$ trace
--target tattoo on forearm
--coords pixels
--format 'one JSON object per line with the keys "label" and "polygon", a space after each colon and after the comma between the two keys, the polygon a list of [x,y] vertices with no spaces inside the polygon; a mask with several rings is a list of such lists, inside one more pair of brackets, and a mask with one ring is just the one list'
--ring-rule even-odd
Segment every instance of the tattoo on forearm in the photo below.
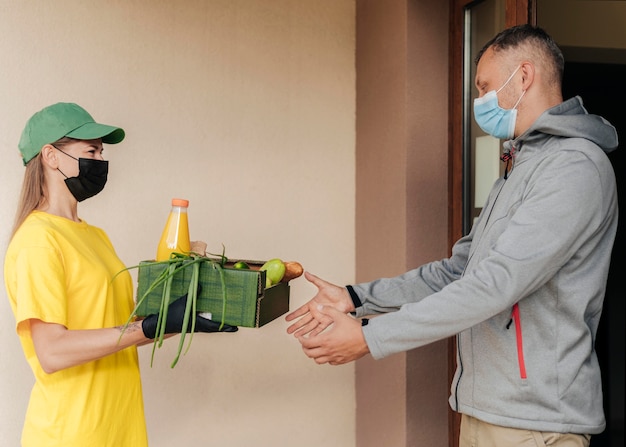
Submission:
{"label": "tattoo on forearm", "polygon": [[136,321],[126,325],[114,327],[121,333],[121,332],[125,332],[132,333],[142,329],[141,328],[141,321]]}

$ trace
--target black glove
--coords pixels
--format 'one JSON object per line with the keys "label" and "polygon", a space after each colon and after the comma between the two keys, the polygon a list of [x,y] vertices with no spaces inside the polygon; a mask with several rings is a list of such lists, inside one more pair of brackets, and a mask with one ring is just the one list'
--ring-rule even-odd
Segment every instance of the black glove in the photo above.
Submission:
{"label": "black glove", "polygon": [[[165,334],[182,333],[182,328],[185,312],[187,300],[187,293],[170,304],[168,310],[165,328]],[[236,332],[238,327],[225,324],[220,329],[221,323],[201,317],[196,314],[196,320],[194,332],[203,332],[207,333],[216,332]],[[142,321],[142,329],[146,337],[150,339],[154,339],[156,334],[158,314],[151,314]],[[192,321],[190,320],[185,332],[191,332]]]}

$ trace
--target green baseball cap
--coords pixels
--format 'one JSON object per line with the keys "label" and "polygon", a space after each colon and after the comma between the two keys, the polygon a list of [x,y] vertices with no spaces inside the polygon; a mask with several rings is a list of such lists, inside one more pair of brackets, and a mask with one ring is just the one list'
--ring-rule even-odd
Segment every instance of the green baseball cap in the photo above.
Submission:
{"label": "green baseball cap", "polygon": [[34,114],[28,121],[24,129],[18,146],[25,165],[39,153],[44,145],[52,143],[64,137],[68,137],[81,140],[88,140],[101,138],[103,143],[116,144],[124,139],[125,133],[122,128],[97,123],[88,112],[78,105],[73,103],[56,103],[45,108]]}

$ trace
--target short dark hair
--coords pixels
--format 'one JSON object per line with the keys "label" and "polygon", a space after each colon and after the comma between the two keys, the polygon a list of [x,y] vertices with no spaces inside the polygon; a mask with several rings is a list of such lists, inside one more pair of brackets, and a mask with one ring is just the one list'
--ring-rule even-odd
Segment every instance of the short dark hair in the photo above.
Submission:
{"label": "short dark hair", "polygon": [[533,49],[539,51],[538,56],[543,59],[551,70],[555,81],[560,85],[562,81],[564,68],[564,57],[559,47],[549,34],[542,28],[526,24],[511,27],[502,31],[484,45],[475,58],[475,63],[477,64],[487,49],[492,48],[494,52],[517,48],[527,43],[531,45]]}

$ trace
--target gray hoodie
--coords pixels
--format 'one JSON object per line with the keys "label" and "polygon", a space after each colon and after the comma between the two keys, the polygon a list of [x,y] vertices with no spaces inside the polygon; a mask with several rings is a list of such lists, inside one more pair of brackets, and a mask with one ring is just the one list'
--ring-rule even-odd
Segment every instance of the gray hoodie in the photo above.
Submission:
{"label": "gray hoodie", "polygon": [[602,307],[618,215],[615,176],[605,152],[615,149],[618,143],[615,129],[605,119],[587,113],[577,96],[544,112],[524,134],[504,144],[504,151],[512,156],[512,170],[495,182],[485,205],[470,234],[456,242],[449,258],[427,264],[395,278],[386,278],[349,287],[358,305],[356,316],[384,314],[371,319],[362,330],[372,355],[376,359],[424,345],[457,334],[457,367],[449,401],[454,410],[500,426],[542,431],[598,434],[605,428],[600,372],[594,344]]}

